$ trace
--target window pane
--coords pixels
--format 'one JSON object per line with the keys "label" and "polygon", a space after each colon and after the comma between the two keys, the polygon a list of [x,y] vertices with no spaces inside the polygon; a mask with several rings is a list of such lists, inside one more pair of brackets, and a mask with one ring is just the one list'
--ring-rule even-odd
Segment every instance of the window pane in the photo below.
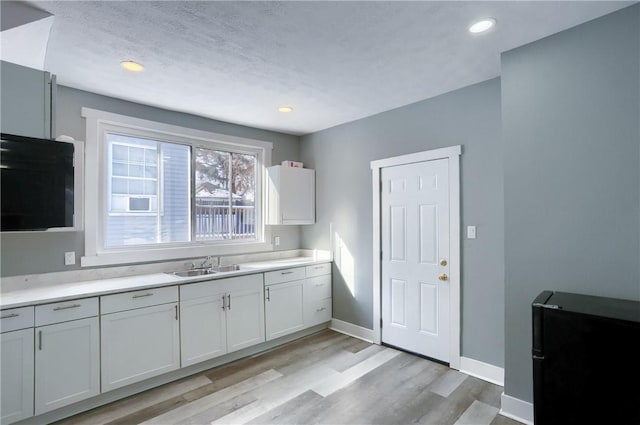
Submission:
{"label": "window pane", "polygon": [[144,149],[142,148],[134,147],[130,147],[129,150],[129,162],[132,163],[144,163]]}
{"label": "window pane", "polygon": [[132,177],[143,177],[144,175],[144,166],[131,164],[129,167],[129,175]]}
{"label": "window pane", "polygon": [[196,240],[220,240],[230,238],[230,208],[229,173],[230,153],[200,148],[195,148],[196,162],[195,176],[196,180],[196,209],[195,213],[196,227]]}
{"label": "window pane", "polygon": [[128,167],[127,163],[122,163],[114,162],[112,167],[112,172],[114,176],[124,176],[124,177],[128,176]]}
{"label": "window pane", "polygon": [[232,211],[233,217],[233,239],[251,239],[255,238],[255,192],[256,170],[256,157],[252,155],[232,153],[232,183],[233,205]]}
{"label": "window pane", "polygon": [[128,148],[127,146],[119,145],[114,145],[113,148],[113,159],[119,161],[128,161]]}
{"label": "window pane", "polygon": [[112,181],[112,193],[117,194],[128,194],[128,180],[125,178],[113,178]]}
{"label": "window pane", "polygon": [[[190,238],[190,146],[181,145],[127,136],[107,134],[107,150],[112,152],[112,162],[118,154],[119,162],[112,163],[112,175],[118,175],[127,169],[126,175],[134,178],[123,178],[108,176],[111,180],[110,208],[107,212],[104,240],[106,248],[114,248],[132,245],[183,242],[188,242]],[[162,189],[162,193],[157,193],[159,184]],[[162,175],[162,181],[158,181],[158,175]],[[158,162],[159,154],[164,160]],[[158,167],[162,167],[162,172],[158,173]]]}

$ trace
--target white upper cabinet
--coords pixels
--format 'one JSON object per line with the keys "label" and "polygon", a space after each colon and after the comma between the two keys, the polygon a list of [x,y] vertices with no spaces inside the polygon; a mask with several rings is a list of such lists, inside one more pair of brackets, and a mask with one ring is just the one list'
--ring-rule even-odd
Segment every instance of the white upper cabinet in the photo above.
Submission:
{"label": "white upper cabinet", "polygon": [[49,73],[7,62],[0,62],[1,72],[1,119],[2,125],[1,132],[5,133],[38,138],[52,138],[52,121],[56,96],[56,88],[55,79]]}
{"label": "white upper cabinet", "polygon": [[267,169],[267,182],[268,186],[267,201],[267,225],[290,225],[315,224],[315,171],[310,169],[279,166],[272,166]]}

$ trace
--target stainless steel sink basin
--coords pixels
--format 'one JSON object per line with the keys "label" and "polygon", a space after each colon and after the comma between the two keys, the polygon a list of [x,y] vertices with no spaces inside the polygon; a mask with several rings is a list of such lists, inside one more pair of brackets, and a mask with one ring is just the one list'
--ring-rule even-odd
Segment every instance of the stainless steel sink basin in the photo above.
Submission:
{"label": "stainless steel sink basin", "polygon": [[240,265],[238,264],[230,264],[232,265],[219,266],[215,266],[214,265],[213,270],[219,272],[225,272],[236,271],[240,270]]}
{"label": "stainless steel sink basin", "polygon": [[217,271],[212,269],[194,269],[192,270],[173,272],[174,275],[182,277],[193,277],[205,275],[215,274]]}

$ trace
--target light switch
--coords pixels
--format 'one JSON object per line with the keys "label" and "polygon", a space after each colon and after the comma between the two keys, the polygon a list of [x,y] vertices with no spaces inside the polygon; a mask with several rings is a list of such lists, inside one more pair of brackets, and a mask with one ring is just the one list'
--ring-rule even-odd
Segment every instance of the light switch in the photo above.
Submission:
{"label": "light switch", "polygon": [[467,239],[476,239],[476,226],[467,226]]}
{"label": "light switch", "polygon": [[274,242],[275,246],[279,246],[280,244],[280,236],[275,236],[274,238]]}

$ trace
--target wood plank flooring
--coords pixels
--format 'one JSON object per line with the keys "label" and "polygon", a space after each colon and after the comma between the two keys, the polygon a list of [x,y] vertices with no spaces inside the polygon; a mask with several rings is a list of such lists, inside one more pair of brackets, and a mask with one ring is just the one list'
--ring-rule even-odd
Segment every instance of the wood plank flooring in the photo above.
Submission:
{"label": "wood plank flooring", "polygon": [[389,348],[375,345],[329,330],[325,330],[248,358],[242,359],[92,410],[58,422],[59,425],[180,424],[396,424],[515,425],[519,423],[498,414],[502,388],[416,356]]}

